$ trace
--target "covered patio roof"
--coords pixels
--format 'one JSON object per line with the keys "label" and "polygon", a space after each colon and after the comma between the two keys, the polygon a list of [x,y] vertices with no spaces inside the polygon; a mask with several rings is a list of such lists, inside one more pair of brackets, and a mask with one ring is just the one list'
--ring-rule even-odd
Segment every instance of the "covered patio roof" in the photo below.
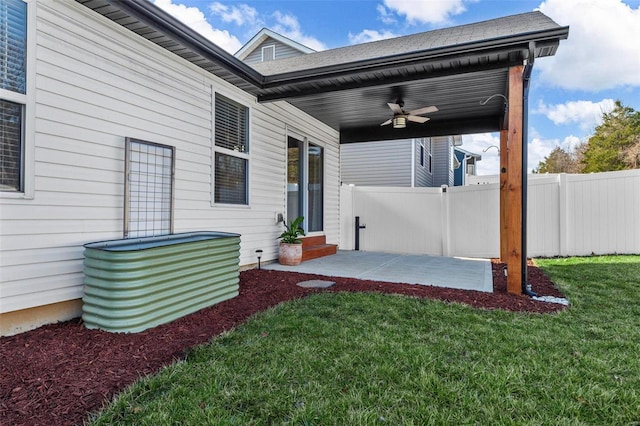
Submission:
{"label": "covered patio roof", "polygon": [[[342,143],[403,138],[498,131],[503,127],[505,106],[503,98],[495,97],[485,105],[479,104],[494,94],[508,95],[508,71],[511,66],[532,63],[535,58],[554,55],[561,40],[568,37],[568,27],[562,27],[540,12],[533,12],[395,38],[307,54],[293,58],[259,63],[249,66],[209,41],[189,27],[146,0],[76,0],[81,3],[132,31],[256,96],[260,102],[285,100],[340,132]],[[431,120],[424,124],[411,123],[404,130],[379,125],[392,116],[387,103],[396,102],[401,96],[407,110],[435,104],[440,111],[429,115]]]}
{"label": "covered patio roof", "polygon": [[[561,40],[568,38],[569,27],[562,27],[540,12],[532,12],[385,40],[307,54],[294,58],[257,64],[253,68],[209,41],[198,33],[147,0],[75,0],[85,6],[154,43],[255,96],[259,102],[286,101],[338,131],[341,143],[501,131],[501,258],[508,263],[508,290],[519,293],[526,283],[526,162],[527,96],[532,67],[536,58],[554,55]],[[435,104],[438,109],[425,124],[412,123],[401,129],[379,125],[394,116],[386,103],[394,103],[401,98],[407,111]]]}

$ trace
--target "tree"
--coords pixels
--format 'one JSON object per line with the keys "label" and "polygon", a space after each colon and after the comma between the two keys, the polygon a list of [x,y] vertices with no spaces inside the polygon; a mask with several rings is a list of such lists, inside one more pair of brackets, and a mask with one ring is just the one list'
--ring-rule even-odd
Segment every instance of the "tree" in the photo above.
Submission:
{"label": "tree", "polygon": [[537,168],[533,170],[533,173],[579,173],[583,170],[582,160],[587,144],[583,142],[577,146],[573,151],[566,151],[559,146],[553,149],[549,155],[545,157],[545,159],[539,163]]}
{"label": "tree", "polygon": [[630,169],[640,169],[640,134],[635,136],[635,142],[623,150],[622,155],[622,159],[626,166]]}
{"label": "tree", "polygon": [[549,155],[544,158],[544,160],[539,163],[537,168],[534,171],[534,173],[568,173],[570,166],[573,161],[571,154],[567,152],[558,146],[551,151]]}
{"label": "tree", "polygon": [[623,106],[620,101],[616,101],[614,109],[608,113],[603,113],[603,123],[596,127],[594,135],[589,139],[588,144],[584,152],[584,173],[609,171],[638,168],[640,164],[637,145],[640,134],[640,113],[632,108]]}

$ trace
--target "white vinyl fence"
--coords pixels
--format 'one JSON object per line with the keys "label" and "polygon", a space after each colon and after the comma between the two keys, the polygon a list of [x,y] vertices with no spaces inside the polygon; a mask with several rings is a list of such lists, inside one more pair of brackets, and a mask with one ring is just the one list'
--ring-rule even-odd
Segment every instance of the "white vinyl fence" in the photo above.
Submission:
{"label": "white vinyl fence", "polygon": [[[359,215],[361,224],[367,227],[360,230],[360,250],[465,257],[499,257],[499,183],[488,183],[461,187],[437,188],[412,188],[343,186],[341,190],[341,232],[340,249],[355,249],[355,217]],[[640,170],[627,171],[574,175],[564,174],[535,176],[528,181],[527,242],[529,257],[627,253],[640,254]]]}

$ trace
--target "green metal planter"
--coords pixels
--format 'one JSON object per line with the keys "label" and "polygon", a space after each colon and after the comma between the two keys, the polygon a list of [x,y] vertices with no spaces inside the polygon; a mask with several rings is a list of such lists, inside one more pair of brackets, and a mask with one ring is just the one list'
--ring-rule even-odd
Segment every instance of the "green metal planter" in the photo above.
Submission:
{"label": "green metal planter", "polygon": [[86,244],[84,252],[84,271],[83,320],[87,328],[104,330],[112,332],[138,332],[176,319],[204,308],[237,296],[239,291],[239,261],[240,235],[220,232],[193,232],[156,237],[116,240]]}

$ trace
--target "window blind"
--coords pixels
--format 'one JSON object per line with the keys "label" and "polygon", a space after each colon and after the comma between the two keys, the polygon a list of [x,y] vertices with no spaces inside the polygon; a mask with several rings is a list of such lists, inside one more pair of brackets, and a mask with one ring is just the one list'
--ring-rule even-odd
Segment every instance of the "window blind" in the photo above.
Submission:
{"label": "window blind", "polygon": [[215,145],[227,149],[243,153],[248,152],[248,129],[247,124],[248,108],[232,101],[220,95],[216,94],[215,103]]}
{"label": "window blind", "polygon": [[21,191],[22,139],[22,117],[23,105],[7,101],[0,100],[0,186],[0,190],[7,191]]}
{"label": "window blind", "polygon": [[0,88],[23,94],[26,94],[26,55],[27,47],[26,43],[27,25],[27,4],[21,0],[3,0],[0,4]]}

